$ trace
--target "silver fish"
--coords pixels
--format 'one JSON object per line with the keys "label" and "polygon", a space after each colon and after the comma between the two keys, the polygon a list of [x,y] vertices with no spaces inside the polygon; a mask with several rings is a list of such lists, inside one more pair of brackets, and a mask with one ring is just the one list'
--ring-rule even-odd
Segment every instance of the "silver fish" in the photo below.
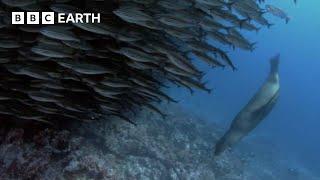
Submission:
{"label": "silver fish", "polygon": [[79,38],[77,38],[75,34],[70,31],[69,31],[62,27],[56,26],[46,26],[48,27],[41,28],[39,32],[43,35],[48,37],[51,38],[60,40],[65,41],[74,41],[78,42],[80,41]]}
{"label": "silver fish", "polygon": [[284,11],[279,8],[276,7],[272,5],[266,5],[266,10],[273,15],[285,20],[286,23],[288,23],[290,19],[290,18]]}

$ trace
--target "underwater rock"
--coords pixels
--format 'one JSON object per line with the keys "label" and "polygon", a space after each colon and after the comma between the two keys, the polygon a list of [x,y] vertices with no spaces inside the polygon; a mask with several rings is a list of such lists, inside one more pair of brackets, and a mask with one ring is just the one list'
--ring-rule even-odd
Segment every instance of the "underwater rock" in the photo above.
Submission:
{"label": "underwater rock", "polygon": [[[78,133],[70,133],[66,131],[48,129],[33,133],[33,138],[26,137],[26,130],[10,128],[6,129],[2,136],[7,140],[1,141],[0,148],[0,157],[1,161],[0,172],[0,178],[8,179],[20,179],[24,177],[29,177],[35,179],[46,179],[50,178],[67,179],[81,178],[90,179],[206,179],[211,180],[215,178],[215,165],[211,158],[208,158],[212,145],[210,141],[218,136],[208,129],[214,125],[207,126],[205,123],[197,123],[198,119],[194,119],[190,117],[183,116],[184,112],[179,112],[178,108],[172,108],[168,109],[168,118],[164,120],[153,112],[146,110],[137,116],[137,121],[143,125],[135,127],[131,126],[116,119],[112,120],[101,121],[84,126],[75,125]],[[30,168],[35,169],[30,172]]]}
{"label": "underwater rock", "polygon": [[[160,108],[168,112],[168,117],[164,120],[154,112],[146,110],[137,115],[136,121],[142,125],[135,127],[116,119],[103,120],[81,126],[77,123],[71,132],[64,130],[41,130],[6,128],[0,127],[0,179],[115,179],[119,180],[134,179],[186,179],[221,180],[266,179],[270,180],[287,179],[297,180],[302,179],[316,180],[315,176],[297,167],[294,172],[289,170],[293,163],[283,164],[279,159],[277,147],[269,148],[273,140],[259,137],[252,138],[240,144],[237,149],[225,152],[221,156],[213,158],[212,148],[213,144],[212,139],[217,141],[222,132],[220,127],[214,124],[209,124],[176,106]],[[296,172],[299,172],[299,177],[295,177]],[[250,152],[256,152],[253,156]]]}

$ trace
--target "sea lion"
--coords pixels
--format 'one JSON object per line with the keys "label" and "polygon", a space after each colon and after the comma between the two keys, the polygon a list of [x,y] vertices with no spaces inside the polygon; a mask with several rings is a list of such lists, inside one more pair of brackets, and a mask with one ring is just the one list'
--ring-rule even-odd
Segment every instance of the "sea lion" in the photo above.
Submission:
{"label": "sea lion", "polygon": [[228,131],[224,135],[217,143],[215,147],[215,151],[214,154],[217,155],[221,154],[227,148],[232,146],[239,141],[256,127],[270,112],[273,108],[277,101],[279,96],[279,91],[280,87],[279,80],[278,68],[280,55],[278,54],[272,58],[271,57],[270,63],[271,67],[270,72],[268,77],[262,86],[258,91],[251,99],[248,103],[237,115],[234,119]]}

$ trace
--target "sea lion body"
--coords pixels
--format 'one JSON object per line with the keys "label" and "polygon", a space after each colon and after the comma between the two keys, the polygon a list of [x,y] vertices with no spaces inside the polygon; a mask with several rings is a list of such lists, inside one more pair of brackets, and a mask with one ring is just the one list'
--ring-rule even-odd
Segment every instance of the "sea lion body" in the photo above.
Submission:
{"label": "sea lion body", "polygon": [[270,72],[268,77],[262,86],[258,91],[251,99],[248,103],[237,115],[234,119],[229,129],[221,139],[217,142],[215,149],[215,155],[219,155],[221,153],[227,148],[231,146],[239,141],[256,127],[270,112],[276,103],[278,99],[280,86],[279,81],[278,67],[279,61],[279,55],[277,55],[270,60],[271,68]]}

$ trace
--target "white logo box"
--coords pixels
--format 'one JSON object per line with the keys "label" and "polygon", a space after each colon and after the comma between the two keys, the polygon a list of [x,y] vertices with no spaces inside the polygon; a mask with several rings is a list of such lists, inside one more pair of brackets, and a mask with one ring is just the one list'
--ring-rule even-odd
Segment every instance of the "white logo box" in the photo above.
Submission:
{"label": "white logo box", "polygon": [[[26,20],[26,24],[40,24],[40,16],[41,18],[41,24],[54,24],[54,20],[55,20],[54,16],[54,12],[25,12],[12,12],[12,24],[25,24],[25,20]],[[41,16],[39,15],[41,14]]]}

